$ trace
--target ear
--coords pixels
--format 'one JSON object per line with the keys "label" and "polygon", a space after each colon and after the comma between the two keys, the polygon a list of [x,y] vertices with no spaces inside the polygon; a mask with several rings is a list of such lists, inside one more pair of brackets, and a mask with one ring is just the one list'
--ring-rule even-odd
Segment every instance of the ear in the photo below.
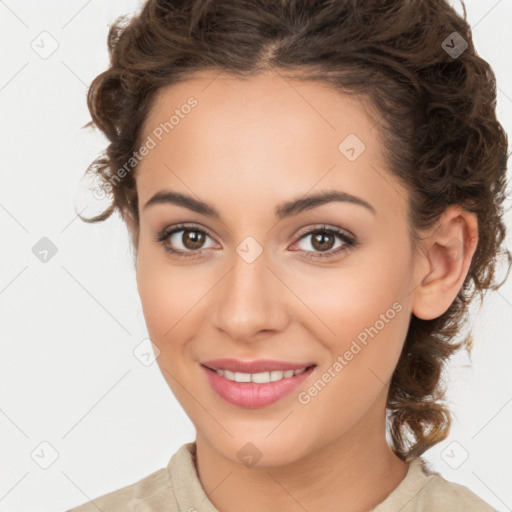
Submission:
{"label": "ear", "polygon": [[414,290],[412,305],[412,313],[418,318],[428,320],[439,317],[448,310],[460,290],[465,279],[478,242],[478,222],[476,213],[467,211],[456,205],[450,205],[443,213],[437,224],[430,232],[426,238],[421,241],[422,247],[418,254],[419,260],[415,269],[417,273],[415,281],[420,283]]}

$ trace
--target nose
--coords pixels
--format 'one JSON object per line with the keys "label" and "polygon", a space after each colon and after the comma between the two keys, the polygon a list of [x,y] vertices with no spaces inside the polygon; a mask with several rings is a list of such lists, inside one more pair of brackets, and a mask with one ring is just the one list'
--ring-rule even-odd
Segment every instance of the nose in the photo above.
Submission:
{"label": "nose", "polygon": [[216,293],[212,298],[214,305],[213,321],[216,328],[223,332],[233,340],[245,342],[258,339],[262,333],[278,332],[286,328],[290,318],[288,301],[292,295],[277,275],[279,272],[269,267],[263,252],[256,260],[249,263],[236,253],[232,267],[222,281],[216,288]]}

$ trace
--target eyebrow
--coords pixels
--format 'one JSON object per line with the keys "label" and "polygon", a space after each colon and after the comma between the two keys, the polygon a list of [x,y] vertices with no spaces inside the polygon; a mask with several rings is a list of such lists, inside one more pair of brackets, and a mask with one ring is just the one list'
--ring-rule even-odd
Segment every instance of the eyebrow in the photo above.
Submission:
{"label": "eyebrow", "polygon": [[[359,205],[376,214],[374,207],[366,201],[356,196],[341,191],[332,190],[306,196],[280,203],[275,207],[274,214],[276,219],[280,220],[320,206],[332,202],[347,202],[353,204]],[[220,219],[220,214],[213,206],[184,194],[167,190],[162,190],[153,195],[145,204],[143,208],[144,210],[152,205],[161,204],[172,204],[186,208],[200,214]]]}

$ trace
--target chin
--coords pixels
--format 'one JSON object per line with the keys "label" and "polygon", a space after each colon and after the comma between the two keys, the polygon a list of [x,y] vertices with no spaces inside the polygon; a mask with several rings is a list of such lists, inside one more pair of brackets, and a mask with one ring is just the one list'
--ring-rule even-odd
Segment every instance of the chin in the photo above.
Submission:
{"label": "chin", "polygon": [[[300,458],[308,455],[303,452],[305,446],[302,441],[297,441],[292,437],[280,435],[276,432],[269,435],[267,434],[273,429],[265,429],[265,431],[256,435],[252,435],[246,431],[242,432],[238,435],[232,431],[234,438],[229,438],[225,436],[223,440],[213,440],[212,446],[216,452],[233,463],[248,467],[269,468],[284,466],[295,462]],[[301,446],[302,450],[298,451],[296,446]]]}

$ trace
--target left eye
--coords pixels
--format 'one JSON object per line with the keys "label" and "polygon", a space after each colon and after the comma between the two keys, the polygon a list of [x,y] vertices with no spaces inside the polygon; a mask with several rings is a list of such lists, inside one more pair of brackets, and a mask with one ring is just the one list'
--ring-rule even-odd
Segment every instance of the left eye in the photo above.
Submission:
{"label": "left eye", "polygon": [[[305,250],[305,257],[320,258],[333,256],[341,252],[348,250],[356,245],[355,240],[337,229],[322,227],[311,230],[300,236],[298,243],[309,238],[311,240],[307,245],[313,248],[313,251]],[[337,238],[343,242],[335,248],[333,248],[333,244]]]}

